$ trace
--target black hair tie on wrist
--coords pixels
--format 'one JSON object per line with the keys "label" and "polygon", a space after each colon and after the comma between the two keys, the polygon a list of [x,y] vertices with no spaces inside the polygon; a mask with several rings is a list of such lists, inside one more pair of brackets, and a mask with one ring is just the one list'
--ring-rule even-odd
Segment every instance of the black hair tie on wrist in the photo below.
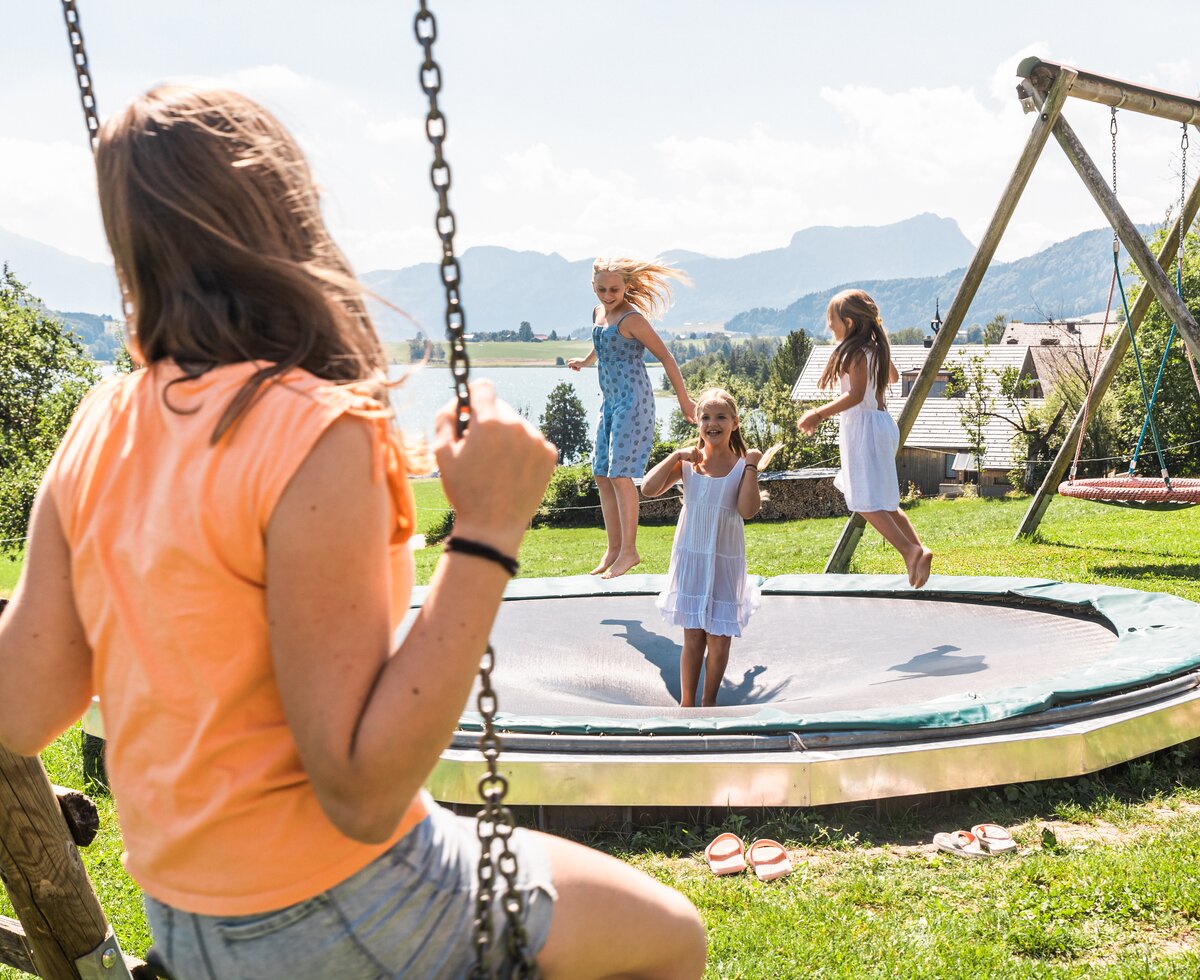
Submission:
{"label": "black hair tie on wrist", "polygon": [[445,540],[443,547],[445,552],[458,552],[489,560],[501,566],[513,577],[517,576],[520,566],[517,560],[486,544],[472,540],[451,536]]}

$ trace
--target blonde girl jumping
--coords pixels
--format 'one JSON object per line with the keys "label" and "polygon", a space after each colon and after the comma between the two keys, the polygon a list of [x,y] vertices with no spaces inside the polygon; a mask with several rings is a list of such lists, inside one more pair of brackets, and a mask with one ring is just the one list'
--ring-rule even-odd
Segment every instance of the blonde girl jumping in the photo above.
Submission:
{"label": "blonde girl jumping", "polygon": [[670,280],[687,281],[681,272],[661,264],[619,258],[595,260],[592,287],[601,304],[593,309],[593,348],[586,357],[567,360],[569,368],[576,371],[597,363],[603,399],[596,434],[592,466],[599,491],[607,539],[606,552],[590,573],[613,579],[625,573],[640,562],[636,544],[639,517],[638,494],[633,480],[644,476],[654,437],[656,419],[654,393],[643,361],[646,349],[661,362],[678,398],[680,410],[689,422],[694,422],[695,407],[687,392],[675,360],[648,320],[667,311],[670,304]]}

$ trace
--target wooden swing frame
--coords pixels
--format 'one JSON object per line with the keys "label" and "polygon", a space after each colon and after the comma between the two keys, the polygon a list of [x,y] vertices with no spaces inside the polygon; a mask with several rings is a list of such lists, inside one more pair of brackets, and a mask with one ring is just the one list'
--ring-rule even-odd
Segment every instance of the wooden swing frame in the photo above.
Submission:
{"label": "wooden swing frame", "polygon": [[[1200,328],[1165,273],[1179,247],[1180,222],[1176,221],[1155,258],[1062,113],[1068,97],[1132,111],[1195,127],[1200,119],[1200,100],[1033,57],[1019,63],[1017,92],[1026,111],[1037,113],[1030,135],[908,397],[898,422],[903,447],[980,285],[1044,147],[1052,134],[1125,248],[1149,287],[1141,290],[1130,311],[1128,331],[1118,334],[1093,383],[1093,397],[1102,397],[1110,385],[1135,333],[1155,298],[1176,324],[1191,355],[1200,359]],[[1032,536],[1071,464],[1072,448],[1080,438],[1085,415],[1081,408],[1029,507],[1015,537]],[[848,520],[825,566],[825,573],[845,573],[866,523],[857,513]],[[1198,180],[1189,191],[1183,207],[1182,228],[1190,228],[1200,208],[1200,184]]]}

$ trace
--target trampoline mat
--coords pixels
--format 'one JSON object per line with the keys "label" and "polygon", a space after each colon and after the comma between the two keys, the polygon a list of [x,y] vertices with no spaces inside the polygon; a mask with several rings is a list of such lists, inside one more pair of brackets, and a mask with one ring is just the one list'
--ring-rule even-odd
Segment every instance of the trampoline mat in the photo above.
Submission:
{"label": "trampoline mat", "polygon": [[[1042,684],[1052,690],[1054,678],[1084,669],[1108,656],[1118,640],[1106,620],[1097,616],[987,602],[832,595],[764,595],[742,638],[734,638],[716,708],[703,709],[705,716],[732,719],[772,709],[799,716],[854,713],[961,698],[987,702],[990,693]],[[662,621],[651,594],[554,597],[503,602],[491,637],[497,658],[493,678],[504,715],[629,719],[695,717],[696,709],[679,709],[679,661],[683,631]]]}

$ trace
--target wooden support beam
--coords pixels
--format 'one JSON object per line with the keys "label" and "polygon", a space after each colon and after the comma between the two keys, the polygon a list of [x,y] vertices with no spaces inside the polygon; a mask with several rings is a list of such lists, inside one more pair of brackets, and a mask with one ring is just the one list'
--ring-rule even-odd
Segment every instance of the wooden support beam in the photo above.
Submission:
{"label": "wooden support beam", "polygon": [[1058,74],[1065,71],[1073,72],[1074,78],[1068,94],[1072,97],[1187,124],[1200,123],[1200,100],[1180,94],[1151,88],[1113,77],[1098,74],[1031,57],[1020,63],[1016,74],[1028,79],[1042,92],[1047,92]]}
{"label": "wooden support beam", "polygon": [[97,949],[110,932],[52,789],[38,758],[18,756],[0,745],[0,872],[25,933],[37,975],[50,980],[79,980],[75,960]]}
{"label": "wooden support beam", "polygon": [[[1025,145],[988,226],[938,332],[926,360],[913,385],[899,419],[901,450],[974,298],[1035,166],[1060,114],[1073,78],[1073,71],[1064,68],[1055,76]],[[825,566],[825,573],[845,573],[850,561],[866,522],[860,515],[853,515],[846,525]]]}
{"label": "wooden support beam", "polygon": [[23,972],[36,975],[36,972],[27,938],[19,921],[5,916],[0,916],[0,965],[11,967]]}
{"label": "wooden support beam", "polygon": [[1099,171],[1065,118],[1061,114],[1054,128],[1054,135],[1070,161],[1116,232],[1145,281],[1146,285],[1171,320],[1178,325],[1181,336],[1194,357],[1200,360],[1200,328],[1164,271],[1152,255],[1145,241],[1114,195],[1105,178]]}
{"label": "wooden support beam", "polygon": [[[1036,492],[1016,533],[1014,540],[1031,537],[1039,526],[1058,487],[1066,476],[1084,426],[1084,410],[1082,404],[1069,431]],[[1130,311],[1129,330],[1117,329],[1114,341],[1096,377],[1092,381],[1091,399],[1097,412],[1099,403],[1110,386],[1130,346],[1130,330],[1136,333],[1149,309],[1154,296],[1151,290],[1143,288],[1139,293]],[[1175,221],[1157,257],[1157,265],[1165,271],[1174,259],[1179,239],[1179,222]],[[1200,181],[1196,181],[1185,200],[1183,221],[1185,228],[1190,228],[1200,211]]]}

